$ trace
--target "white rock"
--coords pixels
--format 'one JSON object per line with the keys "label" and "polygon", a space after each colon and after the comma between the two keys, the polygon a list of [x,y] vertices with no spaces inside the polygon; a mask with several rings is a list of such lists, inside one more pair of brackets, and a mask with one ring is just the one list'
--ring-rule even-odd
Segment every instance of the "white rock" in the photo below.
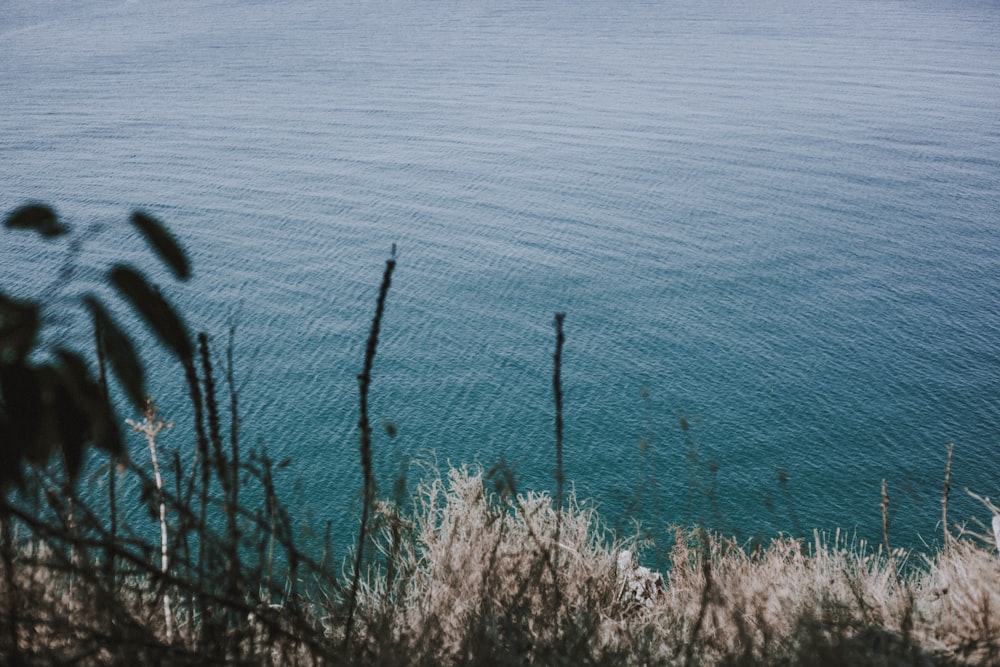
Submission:
{"label": "white rock", "polygon": [[619,554],[617,562],[620,585],[620,594],[626,599],[634,601],[650,609],[662,590],[663,586],[663,579],[662,575],[647,568],[636,564],[631,551],[624,550]]}

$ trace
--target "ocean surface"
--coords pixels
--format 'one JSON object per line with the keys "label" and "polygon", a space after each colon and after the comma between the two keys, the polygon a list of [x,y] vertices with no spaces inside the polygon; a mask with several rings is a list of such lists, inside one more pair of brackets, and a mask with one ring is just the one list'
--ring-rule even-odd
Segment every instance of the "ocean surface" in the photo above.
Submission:
{"label": "ocean surface", "polygon": [[[993,0],[698,1],[619,2],[247,0],[0,0],[0,214],[33,199],[51,203],[84,239],[72,285],[51,291],[67,246],[0,231],[0,289],[10,294],[58,294],[63,305],[88,288],[109,296],[99,270],[122,257],[146,268],[184,311],[192,328],[212,335],[220,370],[232,322],[244,444],[292,460],[281,487],[300,518],[348,536],[356,526],[360,486],[357,379],[385,260],[396,243],[398,258],[370,388],[376,472],[383,495],[405,469],[412,488],[425,466],[509,463],[521,488],[554,490],[553,316],[566,312],[563,369],[566,478],[625,533],[639,517],[654,538],[670,524],[703,522],[745,539],[841,528],[876,542],[881,537],[881,480],[888,482],[892,539],[913,547],[938,543],[946,447],[954,443],[951,518],[986,517],[962,487],[995,497],[1000,489],[1000,6]],[[152,392],[175,427],[160,444],[189,451],[193,441],[181,370],[144,336]],[[157,215],[186,243],[196,276],[184,285],[171,280],[126,224],[135,208]],[[61,307],[48,315],[54,341],[86,346],[90,336],[79,313]]]}

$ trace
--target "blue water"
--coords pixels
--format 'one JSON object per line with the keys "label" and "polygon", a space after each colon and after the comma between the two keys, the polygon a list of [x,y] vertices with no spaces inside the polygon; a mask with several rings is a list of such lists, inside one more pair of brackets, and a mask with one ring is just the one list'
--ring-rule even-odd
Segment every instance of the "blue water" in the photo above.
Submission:
{"label": "blue water", "polygon": [[[233,320],[245,442],[294,459],[284,489],[309,519],[352,531],[359,488],[357,379],[384,260],[394,242],[400,251],[374,371],[372,420],[396,424],[395,439],[377,430],[374,459],[384,492],[409,461],[512,463],[522,487],[553,489],[553,313],[566,311],[563,367],[566,477],[616,525],[641,517],[657,536],[669,522],[706,522],[744,537],[842,527],[874,540],[881,534],[880,482],[889,482],[893,536],[903,545],[936,541],[947,443],[955,444],[953,518],[983,514],[960,488],[1000,494],[1000,8],[992,0],[669,2],[194,1],[2,0],[0,15],[0,210],[39,198],[89,234],[74,289],[101,289],[96,269],[122,256],[149,267],[155,263],[124,223],[131,209],[144,208],[169,224],[193,254],[196,278],[182,286],[153,271],[196,328],[211,333],[221,354]],[[0,248],[3,290],[31,294],[43,289],[63,255],[53,246],[5,232]],[[163,446],[191,447],[180,371],[150,342],[151,390],[178,425]],[[87,339],[57,317],[65,338]]]}

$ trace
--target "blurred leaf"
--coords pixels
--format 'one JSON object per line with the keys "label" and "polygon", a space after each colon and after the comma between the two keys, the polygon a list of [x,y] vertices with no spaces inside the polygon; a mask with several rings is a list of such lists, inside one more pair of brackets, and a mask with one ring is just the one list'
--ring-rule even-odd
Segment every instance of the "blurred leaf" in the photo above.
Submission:
{"label": "blurred leaf", "polygon": [[87,295],[82,299],[91,312],[105,348],[105,352],[111,364],[112,369],[124,388],[129,399],[137,410],[142,411],[147,394],[145,388],[145,371],[130,338],[123,332],[98,299],[91,295]]}
{"label": "blurred leaf", "polygon": [[86,442],[91,431],[88,417],[71,394],[71,389],[65,384],[60,383],[56,388],[56,399],[50,407],[50,412],[58,428],[57,432],[67,473],[71,481],[76,479],[82,464]]}
{"label": "blurred leaf", "polygon": [[140,211],[134,211],[131,217],[131,222],[142,234],[147,242],[178,279],[185,280],[190,277],[190,263],[184,250],[175,238],[164,225],[154,218]]}
{"label": "blurred leaf", "polygon": [[38,375],[32,367],[22,363],[0,365],[0,397],[8,417],[9,438],[27,455],[36,436],[41,414],[41,405]]}
{"label": "blurred leaf", "polygon": [[44,464],[61,444],[58,421],[52,412],[58,400],[57,396],[59,381],[58,375],[50,365],[32,366],[19,364],[0,367],[0,382],[12,429],[12,439],[18,443],[23,460],[36,464]]}
{"label": "blurred leaf", "polygon": [[0,364],[22,362],[30,353],[31,349],[34,345],[40,322],[39,307],[35,302],[11,299],[0,293]]}
{"label": "blurred leaf", "polygon": [[69,232],[69,227],[59,222],[55,212],[51,207],[41,204],[29,204],[20,207],[12,212],[5,220],[4,225],[9,229],[18,229],[33,230],[46,238],[54,238]]}
{"label": "blurred leaf", "polygon": [[109,280],[119,292],[137,311],[160,341],[181,360],[187,364],[193,358],[193,350],[186,327],[178,314],[160,293],[152,288],[141,274],[131,267],[119,264],[113,267],[109,273]]}
{"label": "blurred leaf", "polygon": [[66,390],[64,398],[73,405],[72,412],[68,409],[59,413],[60,417],[71,417],[77,414],[84,425],[83,437],[99,447],[117,455],[122,455],[124,451],[123,442],[117,420],[110,405],[105,402],[103,394],[90,373],[86,363],[79,354],[63,349],[56,349],[56,355],[59,362],[59,376],[62,388]]}
{"label": "blurred leaf", "polygon": [[4,492],[12,484],[20,487],[23,481],[21,466],[24,455],[23,444],[20,440],[14,437],[13,427],[6,414],[0,411],[0,454],[0,493]]}

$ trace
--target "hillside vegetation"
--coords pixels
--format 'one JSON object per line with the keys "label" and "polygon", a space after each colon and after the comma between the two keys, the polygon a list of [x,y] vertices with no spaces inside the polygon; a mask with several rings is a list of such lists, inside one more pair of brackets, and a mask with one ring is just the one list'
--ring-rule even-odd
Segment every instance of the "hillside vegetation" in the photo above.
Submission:
{"label": "hillside vegetation", "polygon": [[[94,350],[46,349],[41,304],[0,295],[0,604],[0,664],[399,665],[1000,665],[1000,523],[959,528],[949,522],[950,462],[943,475],[941,550],[912,554],[892,547],[887,520],[879,545],[836,533],[745,544],[703,526],[680,526],[656,539],[669,550],[669,566],[658,572],[642,566],[647,540],[611,533],[593,508],[564,489],[562,466],[561,314],[556,316],[553,359],[555,495],[521,490],[510,467],[431,469],[411,495],[379,496],[372,475],[372,433],[366,406],[395,259],[386,262],[359,377],[358,474],[362,511],[351,554],[337,553],[329,527],[323,539],[303,540],[300,522],[277,492],[285,464],[241,443],[231,335],[221,375],[207,334],[191,336],[179,314],[138,269],[115,264],[106,281],[174,356],[187,382],[195,433],[169,449],[159,439],[167,424],[151,400],[135,345],[95,296],[82,297]],[[134,214],[132,223],[179,280],[190,274],[185,252],[161,224],[145,214]],[[34,205],[17,210],[4,221],[8,233],[32,232],[50,241],[71,233],[47,206]],[[134,419],[122,420],[109,397],[109,382],[119,382]],[[88,446],[99,446],[95,471],[85,464]],[[146,509],[140,519],[125,520],[124,505]],[[99,495],[79,478],[85,472],[101,482]],[[130,429],[142,449],[123,446]],[[997,517],[1000,512],[987,498],[979,498]],[[890,500],[883,488],[883,517]]]}

